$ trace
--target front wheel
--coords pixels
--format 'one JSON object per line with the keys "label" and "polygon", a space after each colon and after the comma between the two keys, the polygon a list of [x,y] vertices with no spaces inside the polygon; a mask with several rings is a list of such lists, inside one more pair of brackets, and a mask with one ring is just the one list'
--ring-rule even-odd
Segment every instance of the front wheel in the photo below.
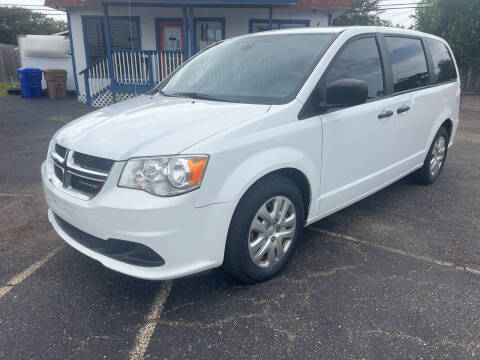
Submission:
{"label": "front wheel", "polygon": [[449,137],[447,130],[442,126],[438,131],[431,145],[423,166],[414,173],[414,177],[419,183],[427,185],[434,183],[440,175],[443,169],[447,157]]}
{"label": "front wheel", "polygon": [[233,215],[227,238],[225,253],[224,268],[230,274],[243,282],[254,283],[265,281],[280,272],[290,259],[304,224],[304,207],[301,193],[293,182],[282,176],[273,175],[262,179],[251,187],[241,199]]}

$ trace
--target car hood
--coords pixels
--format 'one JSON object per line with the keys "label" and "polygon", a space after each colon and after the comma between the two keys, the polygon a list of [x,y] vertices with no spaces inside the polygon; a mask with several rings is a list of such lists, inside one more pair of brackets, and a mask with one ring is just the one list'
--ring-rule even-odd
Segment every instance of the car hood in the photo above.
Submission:
{"label": "car hood", "polygon": [[75,151],[116,160],[125,160],[131,157],[176,154],[201,141],[213,135],[268,111],[269,105],[244,104],[208,101],[157,95],[150,96],[144,95],[90,113],[70,123],[58,131],[53,139],[60,144]]}

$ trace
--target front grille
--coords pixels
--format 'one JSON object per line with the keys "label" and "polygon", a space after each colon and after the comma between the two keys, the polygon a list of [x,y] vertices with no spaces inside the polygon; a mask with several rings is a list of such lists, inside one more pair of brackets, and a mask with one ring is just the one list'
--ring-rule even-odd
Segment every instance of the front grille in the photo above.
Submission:
{"label": "front grille", "polygon": [[61,181],[63,181],[63,171],[60,167],[56,166],[54,166],[54,171],[57,178]]}
{"label": "front grille", "polygon": [[89,179],[74,175],[71,175],[71,187],[84,193],[92,194],[93,195],[99,192],[103,186],[103,182],[101,181]]}
{"label": "front grille", "polygon": [[55,152],[63,158],[67,157],[66,156],[67,148],[64,147],[58,144],[55,144]]}
{"label": "front grille", "polygon": [[104,240],[91,235],[73,226],[55,214],[54,213],[55,220],[59,227],[69,236],[77,242],[86,247],[105,256],[112,258],[119,261],[138,266],[147,267],[158,267],[166,264],[163,258],[150,248],[145,245],[125,240],[113,239]]}
{"label": "front grille", "polygon": [[57,180],[57,186],[62,186],[67,190],[72,189],[86,197],[91,198],[95,196],[102,188],[108,177],[110,171],[114,164],[114,160],[89,155],[72,151],[60,145],[55,144],[55,154],[52,154],[52,160],[54,164],[54,173]]}
{"label": "front grille", "polygon": [[109,173],[115,161],[108,159],[89,155],[77,152],[73,152],[73,159],[75,163],[84,168],[90,170],[102,172]]}

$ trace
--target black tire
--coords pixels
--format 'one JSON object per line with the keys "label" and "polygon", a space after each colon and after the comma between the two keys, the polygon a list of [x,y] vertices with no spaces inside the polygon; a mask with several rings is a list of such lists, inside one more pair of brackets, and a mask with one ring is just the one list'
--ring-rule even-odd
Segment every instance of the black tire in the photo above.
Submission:
{"label": "black tire", "polygon": [[[437,180],[441,173],[445,164],[447,157],[448,150],[449,136],[448,132],[446,128],[442,126],[438,131],[433,140],[423,165],[422,167],[413,173],[413,177],[415,181],[421,184],[428,185],[433,184]],[[434,175],[430,171],[430,162],[432,158],[433,149],[439,137],[443,137],[445,142],[445,151],[442,162],[438,171]]]}
{"label": "black tire", "polygon": [[[300,191],[294,183],[287,178],[276,175],[270,175],[261,179],[256,183],[245,193],[236,208],[231,221],[227,237],[223,267],[225,271],[242,282],[249,283],[257,283],[265,281],[279,273],[288,262],[292,255],[299,239],[304,225],[304,205]],[[281,259],[276,263],[266,268],[258,267],[252,260],[249,253],[248,247],[250,227],[257,212],[268,200],[276,196],[282,196],[288,198],[294,206],[296,214],[296,221],[295,234],[290,245]]]}

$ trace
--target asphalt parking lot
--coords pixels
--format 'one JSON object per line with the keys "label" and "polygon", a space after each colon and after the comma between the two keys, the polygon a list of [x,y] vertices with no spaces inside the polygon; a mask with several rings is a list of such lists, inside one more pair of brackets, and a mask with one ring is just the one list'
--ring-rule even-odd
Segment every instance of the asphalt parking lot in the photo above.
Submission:
{"label": "asphalt parking lot", "polygon": [[432,187],[418,186],[406,178],[370,197],[307,228],[292,261],[281,275],[265,283],[253,286],[237,283],[219,270],[205,275],[165,282],[140,281],[111,271],[64,244],[49,225],[40,182],[40,165],[45,156],[50,138],[59,127],[90,110],[73,100],[29,100],[9,95],[0,101],[0,359],[409,359],[479,359],[480,354],[480,96],[467,95],[462,98],[460,128],[441,177]]}

